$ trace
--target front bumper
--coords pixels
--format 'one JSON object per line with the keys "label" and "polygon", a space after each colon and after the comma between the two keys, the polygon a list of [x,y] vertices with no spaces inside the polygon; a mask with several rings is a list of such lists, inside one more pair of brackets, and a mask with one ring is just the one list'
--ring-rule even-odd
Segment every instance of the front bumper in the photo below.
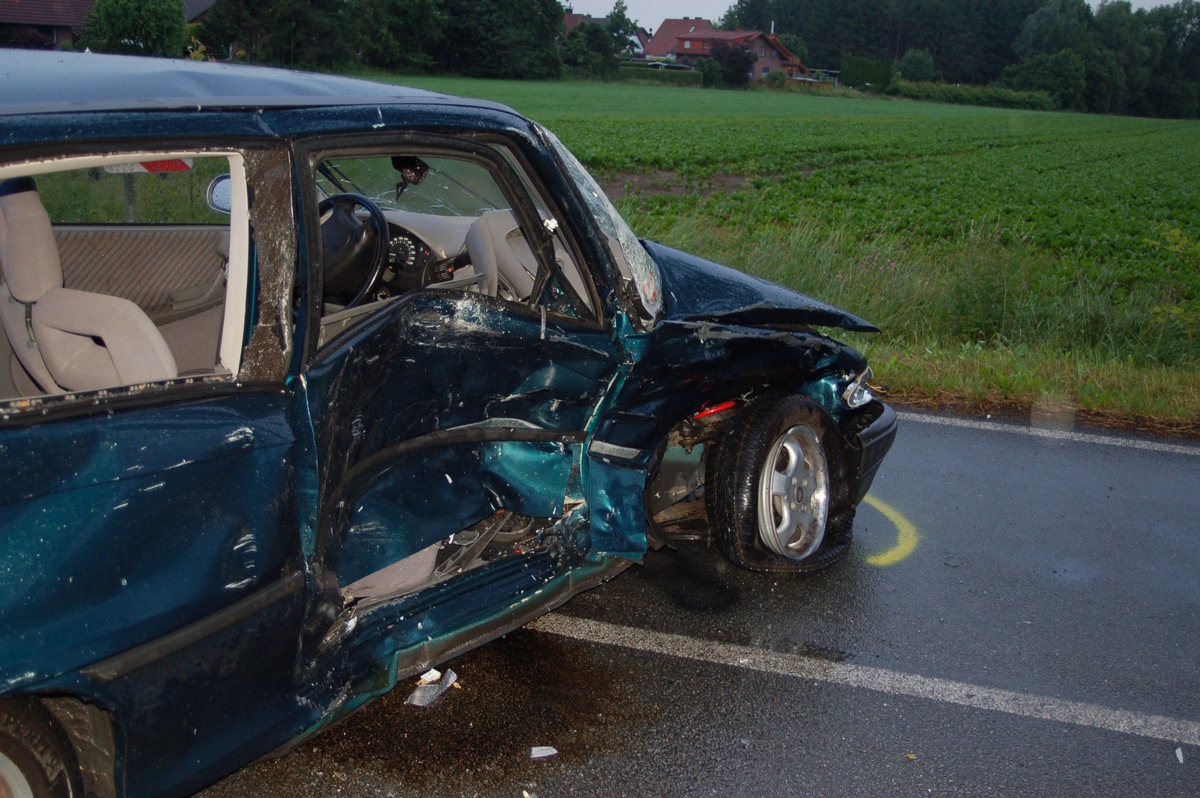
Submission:
{"label": "front bumper", "polygon": [[857,505],[869,491],[877,470],[894,441],[898,424],[896,412],[888,405],[881,402],[882,412],[877,418],[857,434],[858,450],[858,484],[854,504]]}

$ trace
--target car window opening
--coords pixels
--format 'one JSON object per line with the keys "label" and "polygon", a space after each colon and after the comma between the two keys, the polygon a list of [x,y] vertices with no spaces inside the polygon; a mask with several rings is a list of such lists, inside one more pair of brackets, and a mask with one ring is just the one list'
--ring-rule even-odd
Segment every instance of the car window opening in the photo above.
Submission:
{"label": "car window opening", "polygon": [[[239,370],[245,302],[226,302],[227,291],[243,297],[246,282],[248,238],[245,177],[241,157],[230,153],[144,153],[97,156],[6,168],[0,175],[0,258],[4,279],[0,287],[0,311],[4,335],[0,337],[0,401],[102,390],[193,377],[231,376]],[[207,188],[215,175],[231,174],[232,215],[219,214],[207,206]]]}
{"label": "car window opening", "polygon": [[[378,304],[417,290],[463,290],[516,303],[533,304],[561,316],[590,319],[595,313],[588,284],[558,224],[535,195],[519,197],[521,204],[535,210],[541,224],[530,230],[490,165],[466,157],[390,155],[341,156],[323,160],[315,166],[324,283],[320,345],[326,343],[369,313]],[[520,188],[528,192],[529,181],[520,176]]]}

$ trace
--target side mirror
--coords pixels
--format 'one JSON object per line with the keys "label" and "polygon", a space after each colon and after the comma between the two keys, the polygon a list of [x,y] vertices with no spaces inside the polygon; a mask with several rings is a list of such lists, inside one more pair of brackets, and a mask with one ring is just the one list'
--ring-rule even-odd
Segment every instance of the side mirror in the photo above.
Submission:
{"label": "side mirror", "polygon": [[227,214],[231,214],[232,202],[232,177],[228,174],[216,176],[210,184],[207,191],[207,203],[212,210]]}

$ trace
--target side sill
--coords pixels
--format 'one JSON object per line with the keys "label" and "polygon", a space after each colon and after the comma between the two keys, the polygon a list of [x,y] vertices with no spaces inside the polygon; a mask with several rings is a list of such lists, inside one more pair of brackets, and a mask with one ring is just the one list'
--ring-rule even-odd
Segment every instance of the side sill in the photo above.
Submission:
{"label": "side sill", "polygon": [[296,571],[230,606],[158,638],[83,668],[80,673],[102,682],[110,682],[193,645],[210,636],[231,627],[303,588],[304,573]]}
{"label": "side sill", "polygon": [[560,607],[575,595],[598,586],[616,577],[635,563],[615,556],[606,558],[604,563],[585,567],[581,576],[576,568],[542,600],[515,614],[502,613],[488,621],[461,629],[438,639],[390,653],[384,683],[369,684],[350,690],[352,697],[332,708],[312,726],[262,759],[270,759],[282,755],[376,698],[392,690],[401,679],[418,674],[505,635]]}

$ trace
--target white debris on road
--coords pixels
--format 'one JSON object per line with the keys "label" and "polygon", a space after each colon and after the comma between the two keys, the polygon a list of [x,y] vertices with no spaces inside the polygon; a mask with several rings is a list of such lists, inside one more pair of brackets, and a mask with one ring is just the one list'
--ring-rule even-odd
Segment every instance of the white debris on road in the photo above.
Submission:
{"label": "white debris on road", "polygon": [[408,697],[405,703],[413,706],[428,707],[457,681],[457,676],[453,670],[446,670],[444,677],[438,670],[434,669],[425,673],[418,682],[416,687]]}

